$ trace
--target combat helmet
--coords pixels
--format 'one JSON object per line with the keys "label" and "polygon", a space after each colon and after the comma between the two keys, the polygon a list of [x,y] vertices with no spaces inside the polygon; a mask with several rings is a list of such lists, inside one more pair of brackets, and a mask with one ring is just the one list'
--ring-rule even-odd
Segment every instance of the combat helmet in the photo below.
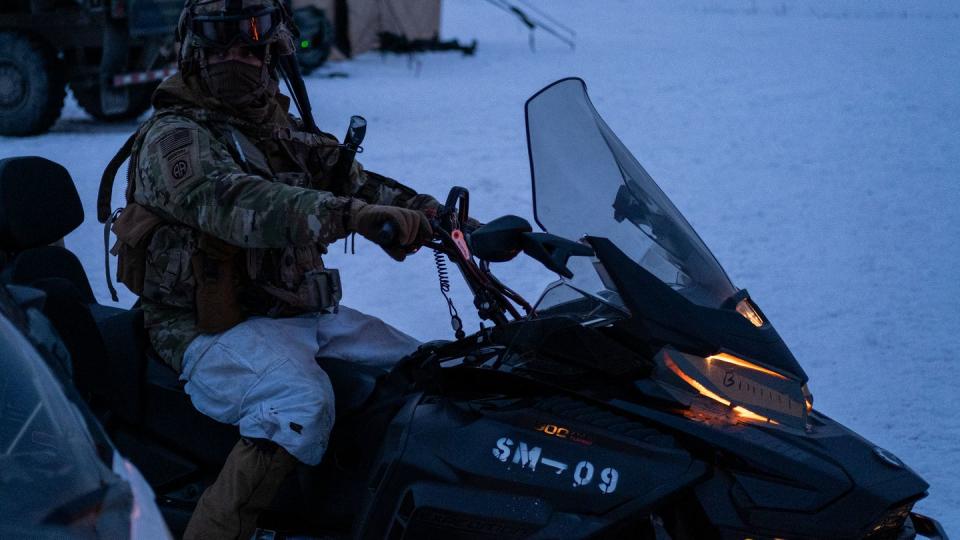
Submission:
{"label": "combat helmet", "polygon": [[210,49],[226,49],[235,45],[255,47],[263,46],[265,64],[274,65],[279,56],[293,54],[295,50],[294,41],[298,32],[288,9],[282,0],[188,0],[182,10],[177,29],[177,37],[180,47],[177,64],[182,73],[193,73],[205,67],[206,60],[204,51]]}

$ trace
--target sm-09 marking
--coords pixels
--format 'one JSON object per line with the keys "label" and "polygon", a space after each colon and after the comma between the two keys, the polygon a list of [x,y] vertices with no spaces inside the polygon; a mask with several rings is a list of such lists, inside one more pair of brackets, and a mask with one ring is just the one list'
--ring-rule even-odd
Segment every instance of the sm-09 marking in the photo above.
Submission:
{"label": "sm-09 marking", "polygon": [[541,471],[548,468],[559,476],[569,472],[572,476],[572,484],[574,488],[590,486],[596,479],[596,484],[600,492],[604,494],[613,493],[617,488],[619,477],[618,469],[608,467],[600,469],[598,475],[596,466],[588,460],[580,461],[571,468],[569,464],[549,458],[543,454],[542,447],[532,447],[521,441],[517,444],[508,437],[500,437],[492,451],[493,456],[503,463],[519,464],[521,469],[536,471],[539,465]]}

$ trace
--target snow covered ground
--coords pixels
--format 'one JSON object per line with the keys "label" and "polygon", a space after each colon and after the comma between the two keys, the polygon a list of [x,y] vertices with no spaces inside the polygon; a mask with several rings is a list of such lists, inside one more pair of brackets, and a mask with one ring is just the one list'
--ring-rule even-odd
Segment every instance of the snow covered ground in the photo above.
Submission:
{"label": "snow covered ground", "polygon": [[[526,97],[556,78],[577,74],[587,80],[595,105],[711,247],[737,285],[749,288],[809,374],[818,408],[900,456],[931,483],[930,497],[917,508],[942,520],[949,532],[960,534],[960,382],[956,355],[960,347],[960,93],[960,6],[953,1],[753,0],[617,1],[542,0],[538,3],[578,31],[574,52],[540,31],[531,53],[526,30],[507,15],[477,0],[446,0],[444,36],[480,40],[477,57],[433,53],[414,59],[373,54],[328,69],[349,73],[349,78],[311,78],[308,83],[320,125],[340,135],[350,114],[362,113],[370,123],[363,164],[439,196],[455,183],[471,189],[473,213],[483,219],[510,212],[530,217],[530,191],[522,109]],[[396,264],[372,245],[359,240],[357,255],[347,256],[335,245],[328,262],[345,272],[345,303],[381,316],[422,340],[451,335],[430,254],[426,252]],[[0,156],[41,155],[64,163],[76,180],[89,218],[66,242],[80,255],[101,301],[109,302],[102,276],[102,230],[95,220],[95,196],[101,170],[135,125],[97,125],[71,103],[51,134],[27,139],[0,138]],[[500,276],[534,298],[551,276],[533,263],[513,262],[500,265]],[[469,313],[469,297],[462,283],[454,282],[453,295],[463,314]]]}

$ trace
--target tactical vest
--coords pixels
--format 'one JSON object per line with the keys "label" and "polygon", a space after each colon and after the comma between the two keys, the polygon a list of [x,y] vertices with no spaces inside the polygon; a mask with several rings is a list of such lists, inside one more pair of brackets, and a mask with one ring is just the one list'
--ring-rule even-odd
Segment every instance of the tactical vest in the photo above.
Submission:
{"label": "tactical vest", "polygon": [[[97,208],[99,221],[104,224],[105,263],[108,287],[115,302],[118,296],[110,278],[109,255],[117,255],[117,279],[139,296],[163,303],[164,287],[147,287],[149,249],[159,231],[167,235],[185,235],[193,253],[189,257],[190,277],[178,283],[178,287],[193,291],[192,306],[196,312],[198,330],[208,333],[222,332],[241,322],[249,314],[281,316],[335,309],[341,298],[339,272],[323,267],[322,256],[326,250],[322,245],[276,249],[242,249],[172,219],[156,209],[136,203],[134,195],[140,147],[146,133],[156,120],[170,113],[185,116],[215,134],[225,136],[234,158],[247,173],[299,187],[311,187],[335,192],[349,190],[345,179],[314,181],[310,171],[330,167],[335,163],[310,163],[318,154],[310,150],[324,146],[338,146],[336,139],[330,136],[301,132],[286,127],[266,131],[260,128],[258,141],[282,153],[285,162],[280,167],[233,125],[234,119],[199,109],[161,109],[129,138],[106,167],[100,185]],[[111,212],[111,195],[116,172],[129,157],[124,208]],[[111,229],[117,237],[116,243],[107,251]],[[245,125],[245,131],[258,129]],[[184,260],[169,264],[186,264]]]}

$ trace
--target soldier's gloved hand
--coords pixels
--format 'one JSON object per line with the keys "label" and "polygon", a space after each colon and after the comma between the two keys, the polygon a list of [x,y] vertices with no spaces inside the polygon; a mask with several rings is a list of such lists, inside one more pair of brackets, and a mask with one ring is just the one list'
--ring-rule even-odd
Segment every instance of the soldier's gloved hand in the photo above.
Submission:
{"label": "soldier's gloved hand", "polygon": [[[433,197],[425,194],[418,194],[411,199],[407,206],[409,208],[423,211],[428,217],[433,218],[444,210],[444,206]],[[483,226],[485,224],[469,216],[466,222],[459,225],[463,232],[468,234]]]}
{"label": "soldier's gloved hand", "polygon": [[369,204],[364,204],[357,200],[351,207],[351,214],[348,225],[348,231],[355,232],[376,243],[380,242],[379,234],[385,223],[391,223],[396,231],[395,237],[389,245],[380,245],[394,260],[403,261],[407,254],[417,251],[422,243],[432,238],[432,231],[427,217],[423,212],[399,207]]}

